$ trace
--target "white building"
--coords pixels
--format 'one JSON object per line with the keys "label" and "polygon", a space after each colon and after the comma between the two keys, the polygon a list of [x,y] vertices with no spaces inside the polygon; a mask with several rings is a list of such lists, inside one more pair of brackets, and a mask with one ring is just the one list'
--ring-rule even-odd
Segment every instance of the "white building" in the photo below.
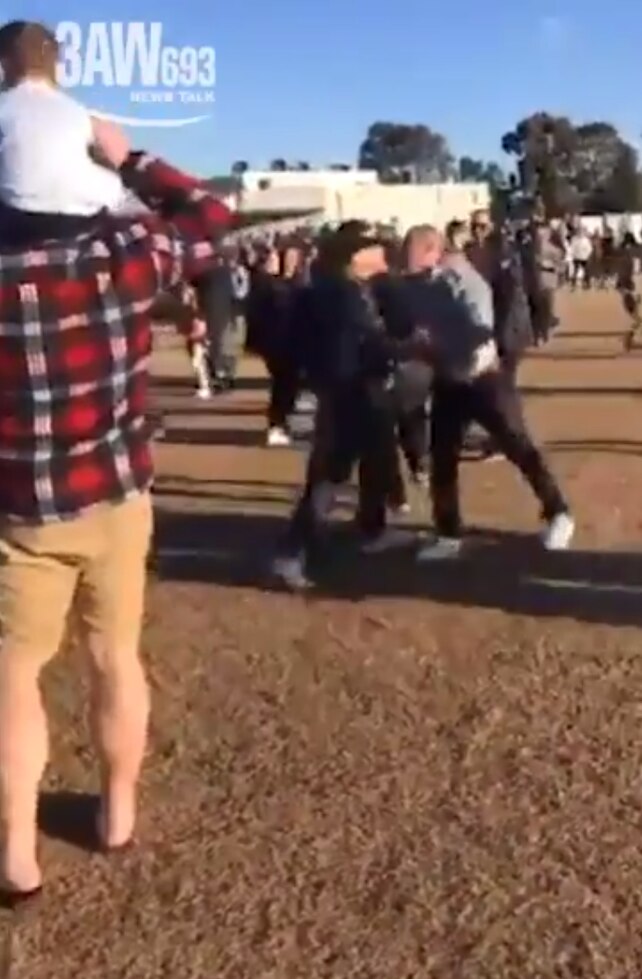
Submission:
{"label": "white building", "polygon": [[239,175],[238,178],[242,191],[246,193],[282,188],[317,188],[327,190],[338,190],[356,186],[366,186],[378,183],[378,175],[376,171],[352,168],[347,170],[331,169],[268,171],[249,170]]}
{"label": "white building", "polygon": [[401,234],[416,223],[430,223],[442,229],[451,219],[467,219],[473,209],[489,207],[490,201],[489,186],[483,183],[405,184],[380,184],[376,172],[355,169],[346,171],[330,170],[288,171],[249,171],[239,177],[238,209],[242,211],[263,214],[268,222],[271,216],[285,218],[299,214],[308,214],[305,223],[314,225],[358,219],[395,225]]}

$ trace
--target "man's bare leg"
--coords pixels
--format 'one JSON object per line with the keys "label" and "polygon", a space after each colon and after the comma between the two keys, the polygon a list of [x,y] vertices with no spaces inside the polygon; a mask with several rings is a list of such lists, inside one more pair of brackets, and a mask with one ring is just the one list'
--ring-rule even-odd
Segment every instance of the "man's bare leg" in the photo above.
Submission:
{"label": "man's bare leg", "polygon": [[137,786],[145,753],[150,705],[149,689],[138,651],[124,651],[114,656],[106,656],[94,649],[92,653],[93,664],[92,691],[92,729],[102,768],[102,799],[99,830],[102,845],[109,849],[122,847],[133,837],[135,827]]}
{"label": "man's bare leg", "polygon": [[4,842],[2,858],[3,885],[12,891],[27,892],[37,889],[41,884],[42,879],[37,857],[37,806],[39,785],[47,762],[48,748],[47,724],[39,687],[40,663],[6,648],[0,652],[0,783],[4,829]]}

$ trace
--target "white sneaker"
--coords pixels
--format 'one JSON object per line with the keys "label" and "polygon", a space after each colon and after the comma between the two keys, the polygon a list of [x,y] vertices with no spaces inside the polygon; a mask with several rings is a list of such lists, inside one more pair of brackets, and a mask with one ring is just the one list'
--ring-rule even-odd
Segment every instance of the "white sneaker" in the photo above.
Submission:
{"label": "white sneaker", "polygon": [[460,556],[463,546],[463,541],[459,538],[436,537],[418,551],[417,556],[417,562],[422,563],[455,560]]}
{"label": "white sneaker", "polygon": [[575,531],[575,521],[569,513],[560,513],[550,521],[542,537],[543,544],[546,550],[551,551],[563,551],[568,549],[572,541]]}
{"label": "white sneaker", "polygon": [[304,559],[300,556],[279,556],[274,559],[272,563],[272,574],[284,585],[289,589],[295,591],[301,591],[306,590],[312,587],[312,583],[307,576],[305,572],[305,564]]}
{"label": "white sneaker", "polygon": [[373,539],[365,541],[361,547],[362,553],[369,555],[379,554],[391,549],[409,546],[416,542],[417,536],[414,532],[403,528],[391,527],[387,527],[383,532]]}
{"label": "white sneaker", "polygon": [[305,414],[311,414],[315,412],[317,408],[317,400],[315,396],[307,393],[303,393],[297,398],[295,411]]}
{"label": "white sneaker", "polygon": [[291,442],[289,435],[283,428],[273,427],[268,430],[267,437],[267,443],[268,447],[286,447],[290,446]]}

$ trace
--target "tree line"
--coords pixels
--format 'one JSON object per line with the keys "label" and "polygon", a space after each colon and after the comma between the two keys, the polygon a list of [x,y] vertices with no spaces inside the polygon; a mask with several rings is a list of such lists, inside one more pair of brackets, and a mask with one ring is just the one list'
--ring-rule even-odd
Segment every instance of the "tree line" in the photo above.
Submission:
{"label": "tree line", "polygon": [[[597,121],[577,124],[567,117],[538,112],[522,120],[501,139],[501,149],[511,162],[507,165],[466,156],[457,158],[452,152],[447,137],[426,125],[378,121],[371,125],[359,147],[357,158],[359,167],[376,171],[384,183],[435,183],[454,179],[466,182],[487,182],[495,192],[518,191],[538,201],[550,217],[571,213],[632,212],[642,210],[642,179],[637,152],[609,122]],[[292,163],[278,157],[269,164],[272,171],[309,170],[311,165],[304,160]],[[232,172],[238,176],[250,168],[247,161],[239,160],[233,165]],[[349,170],[350,164],[336,162],[330,169]]]}

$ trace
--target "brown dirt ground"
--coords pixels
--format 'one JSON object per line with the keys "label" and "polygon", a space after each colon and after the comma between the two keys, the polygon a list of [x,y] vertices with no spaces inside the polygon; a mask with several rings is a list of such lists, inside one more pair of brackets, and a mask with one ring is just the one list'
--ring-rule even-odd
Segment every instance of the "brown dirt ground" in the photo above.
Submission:
{"label": "brown dirt ground", "polygon": [[42,851],[48,886],[42,905],[18,917],[0,916],[11,979],[327,979],[617,979],[642,975],[642,609],[642,355],[622,356],[618,340],[625,323],[614,295],[562,297],[564,332],[547,351],[533,355],[522,372],[529,418],[571,498],[579,521],[578,551],[544,558],[533,543],[537,509],[506,463],[465,467],[465,507],[472,525],[500,532],[480,537],[475,553],[457,568],[417,569],[408,555],[359,560],[340,531],[331,543],[319,593],[308,600],[268,591],[263,570],[302,473],[302,453],[262,448],[264,392],[250,385],[210,406],[192,400],[181,355],[164,346],[157,355],[158,393],[168,413],[169,438],[158,447],[159,547],[209,547],[209,559],[161,559],[151,586],[145,648],[156,698],[152,743],[144,784],[140,847],[112,863],[74,843],[84,802],[60,795],[67,788],[89,792],[96,786],[84,716],[82,663],[76,653],[61,657],[46,677],[53,741]]}

